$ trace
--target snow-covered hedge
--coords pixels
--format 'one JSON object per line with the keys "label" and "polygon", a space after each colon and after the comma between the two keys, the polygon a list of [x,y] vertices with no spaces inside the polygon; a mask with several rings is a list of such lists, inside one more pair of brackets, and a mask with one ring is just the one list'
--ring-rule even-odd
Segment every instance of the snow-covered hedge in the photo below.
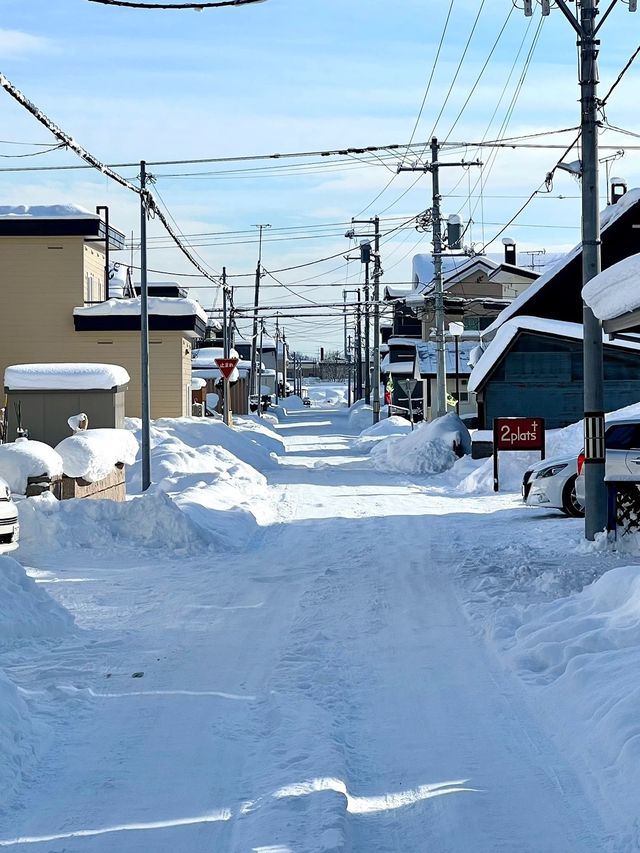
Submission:
{"label": "snow-covered hedge", "polygon": [[20,438],[14,442],[0,445],[0,474],[7,482],[13,494],[26,494],[28,478],[46,476],[52,477],[61,475],[63,471],[62,460],[59,454],[46,443]]}
{"label": "snow-covered hedge", "polygon": [[94,429],[79,432],[63,440],[55,449],[62,459],[62,470],[68,477],[81,478],[89,482],[96,482],[108,476],[113,470],[117,463],[131,465],[135,462],[138,450],[138,441],[131,431],[117,429]]}

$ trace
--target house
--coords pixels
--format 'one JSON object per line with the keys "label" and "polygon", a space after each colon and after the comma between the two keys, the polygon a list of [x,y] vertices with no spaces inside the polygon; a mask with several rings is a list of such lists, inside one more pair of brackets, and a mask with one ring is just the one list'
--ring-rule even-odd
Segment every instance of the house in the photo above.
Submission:
{"label": "house", "polygon": [[[2,310],[0,314],[0,373],[12,364],[49,361],[108,363],[123,366],[131,377],[126,396],[126,415],[140,417],[140,299],[135,297],[125,265],[112,265],[112,252],[124,250],[125,236],[96,214],[72,205],[26,206],[0,208],[0,285],[2,289]],[[188,415],[191,411],[191,342],[204,331],[207,316],[193,300],[157,297],[150,300],[150,377],[152,417]]]}
{"label": "house", "polygon": [[[393,380],[392,404],[404,410],[409,408],[407,389],[401,384],[402,379],[418,378],[418,371],[421,381],[415,387],[411,395],[411,407],[416,415],[430,417],[432,405],[436,397],[437,349],[434,341],[421,341],[410,338],[391,337],[388,344],[389,350],[381,365],[381,370],[385,383],[390,375]],[[445,346],[447,377],[447,392],[454,400],[459,389],[460,404],[459,409],[460,415],[475,415],[475,400],[468,390],[468,381],[471,370],[468,362],[471,352],[478,342],[476,337],[464,338],[459,341],[457,364],[455,342],[447,340]],[[427,405],[426,414],[422,403],[426,392]]]}
{"label": "house", "polygon": [[[479,428],[492,428],[494,417],[544,417],[546,429],[563,427],[583,417],[583,324],[536,317],[517,316],[502,324],[474,368],[469,383],[469,390],[476,393]],[[604,393],[605,411],[611,411],[640,400],[640,338],[635,341],[608,341],[604,340]]]}
{"label": "house", "polygon": [[[479,427],[490,428],[495,417],[514,416],[544,416],[548,428],[565,426],[583,418],[582,265],[581,244],[561,259],[509,305],[483,333],[483,352],[475,363],[469,386],[477,395]],[[611,341],[604,337],[604,409],[609,411],[640,401],[640,338]],[[640,190],[632,190],[602,213],[602,264],[604,271],[633,254],[637,245],[637,227],[640,223]]]}

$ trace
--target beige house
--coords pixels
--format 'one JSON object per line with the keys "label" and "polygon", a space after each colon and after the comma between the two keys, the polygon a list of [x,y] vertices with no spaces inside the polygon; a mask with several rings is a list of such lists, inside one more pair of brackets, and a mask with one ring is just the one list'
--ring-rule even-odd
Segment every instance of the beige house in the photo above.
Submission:
{"label": "beige house", "polygon": [[[96,362],[122,365],[132,377],[126,395],[126,415],[140,417],[140,299],[109,299],[108,265],[110,252],[124,249],[124,235],[105,223],[99,216],[71,206],[0,208],[0,373],[11,364],[35,362]],[[152,297],[149,301],[151,414],[152,418],[191,415],[191,348],[193,339],[204,333],[206,316],[198,304],[186,298]]]}

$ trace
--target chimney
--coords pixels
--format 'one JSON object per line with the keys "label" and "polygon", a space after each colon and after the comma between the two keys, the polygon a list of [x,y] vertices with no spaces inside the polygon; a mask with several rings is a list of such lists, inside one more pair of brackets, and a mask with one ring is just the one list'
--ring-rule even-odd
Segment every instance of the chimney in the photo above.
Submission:
{"label": "chimney", "polygon": [[628,188],[625,180],[620,178],[612,178],[610,182],[610,204],[616,204],[622,197],[626,193]]}
{"label": "chimney", "polygon": [[515,266],[516,264],[516,244],[511,238],[505,237],[502,241],[504,248],[504,263]]}

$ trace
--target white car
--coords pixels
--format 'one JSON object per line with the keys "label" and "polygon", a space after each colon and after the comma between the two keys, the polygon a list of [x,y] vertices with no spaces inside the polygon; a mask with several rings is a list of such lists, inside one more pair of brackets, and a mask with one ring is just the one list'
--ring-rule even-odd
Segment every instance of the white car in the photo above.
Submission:
{"label": "white car", "polygon": [[[605,431],[605,451],[606,455],[605,470],[605,478],[610,481],[620,481],[640,483],[640,417],[631,417],[624,420],[613,421],[608,424]],[[584,502],[585,481],[584,472],[584,452],[578,456],[577,466],[578,474],[576,485],[576,492],[580,501]]]}
{"label": "white car", "polygon": [[573,517],[584,517],[584,507],[576,493],[577,465],[577,455],[572,455],[543,460],[526,470],[523,477],[522,492],[523,500],[528,506],[559,509],[567,515]]}
{"label": "white car", "polygon": [[0,554],[7,553],[14,550],[18,547],[19,533],[18,511],[16,504],[12,501],[10,488],[4,479],[0,478]]}

